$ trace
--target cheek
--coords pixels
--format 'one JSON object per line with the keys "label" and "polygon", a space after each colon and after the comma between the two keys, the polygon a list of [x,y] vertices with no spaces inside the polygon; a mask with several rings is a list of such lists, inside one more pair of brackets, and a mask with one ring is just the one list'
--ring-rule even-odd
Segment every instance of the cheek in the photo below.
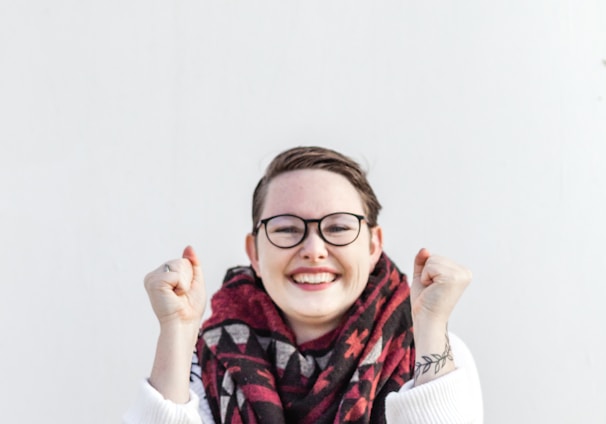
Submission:
{"label": "cheek", "polygon": [[287,251],[277,251],[271,246],[261,246],[260,244],[258,252],[258,266],[256,271],[259,277],[271,278],[273,276],[281,275],[286,267],[289,259]]}
{"label": "cheek", "polygon": [[363,292],[368,282],[369,272],[368,267],[368,263],[360,259],[353,273],[352,277],[353,281],[350,287],[350,292],[354,300],[358,298]]}
{"label": "cheek", "polygon": [[369,275],[372,270],[372,258],[370,255],[369,251],[366,247],[366,242],[360,248],[348,255],[349,259],[348,260],[350,264],[350,276],[357,290],[360,286],[365,286],[368,280]]}
{"label": "cheek", "polygon": [[256,271],[259,277],[262,278],[266,275],[268,274],[268,272],[266,260],[265,255],[261,254],[258,257],[257,268],[256,266]]}

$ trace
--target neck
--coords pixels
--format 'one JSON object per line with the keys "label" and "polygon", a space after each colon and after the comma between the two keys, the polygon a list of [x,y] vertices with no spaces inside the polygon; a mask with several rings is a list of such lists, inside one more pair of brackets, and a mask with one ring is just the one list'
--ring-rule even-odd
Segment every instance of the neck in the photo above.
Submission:
{"label": "neck", "polygon": [[287,321],[295,336],[297,345],[300,345],[319,338],[336,329],[340,323],[340,318],[326,322],[326,321],[317,324],[311,323],[303,323],[299,321],[288,319]]}

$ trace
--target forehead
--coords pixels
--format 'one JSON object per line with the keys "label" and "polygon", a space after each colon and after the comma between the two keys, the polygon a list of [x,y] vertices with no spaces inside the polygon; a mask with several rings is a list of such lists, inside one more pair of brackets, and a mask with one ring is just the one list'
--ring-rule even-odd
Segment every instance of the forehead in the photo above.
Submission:
{"label": "forehead", "polygon": [[325,170],[298,170],[287,172],[276,177],[269,183],[262,214],[263,217],[286,213],[292,213],[307,218],[313,218],[323,216],[329,213],[338,212],[348,212],[364,214],[364,210],[360,194],[345,176]]}

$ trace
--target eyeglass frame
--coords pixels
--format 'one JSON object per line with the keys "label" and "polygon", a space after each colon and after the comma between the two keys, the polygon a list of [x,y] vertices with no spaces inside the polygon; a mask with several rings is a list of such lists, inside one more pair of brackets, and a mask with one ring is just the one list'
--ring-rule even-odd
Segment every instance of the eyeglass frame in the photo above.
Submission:
{"label": "eyeglass frame", "polygon": [[[261,226],[265,226],[265,234],[269,242],[276,247],[283,249],[289,249],[300,245],[307,237],[308,233],[309,223],[318,223],[318,234],[323,241],[332,246],[341,247],[349,245],[355,242],[359,237],[361,230],[361,222],[364,221],[368,222],[365,216],[349,212],[334,212],[317,219],[305,219],[299,216],[292,214],[280,214],[259,220],[252,234],[257,237]],[[304,224],[304,231],[301,240],[291,246],[283,247],[274,243],[267,232],[267,222],[278,217],[293,217],[301,220]],[[356,235],[351,242],[343,244],[336,244],[327,240],[322,231],[321,226],[321,222],[328,217],[342,214],[349,215],[358,219],[358,230]]]}

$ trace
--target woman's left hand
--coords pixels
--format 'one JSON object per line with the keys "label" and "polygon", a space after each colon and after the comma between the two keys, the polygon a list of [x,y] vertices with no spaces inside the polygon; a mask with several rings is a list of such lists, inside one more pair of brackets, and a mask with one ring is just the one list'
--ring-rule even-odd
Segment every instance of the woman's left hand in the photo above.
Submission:
{"label": "woman's left hand", "polygon": [[472,279],[471,271],[447,258],[431,254],[427,249],[423,248],[417,253],[414,264],[414,274],[411,289],[411,304],[413,320],[415,326],[420,323],[442,324],[446,325],[453,310],[461,295]]}

